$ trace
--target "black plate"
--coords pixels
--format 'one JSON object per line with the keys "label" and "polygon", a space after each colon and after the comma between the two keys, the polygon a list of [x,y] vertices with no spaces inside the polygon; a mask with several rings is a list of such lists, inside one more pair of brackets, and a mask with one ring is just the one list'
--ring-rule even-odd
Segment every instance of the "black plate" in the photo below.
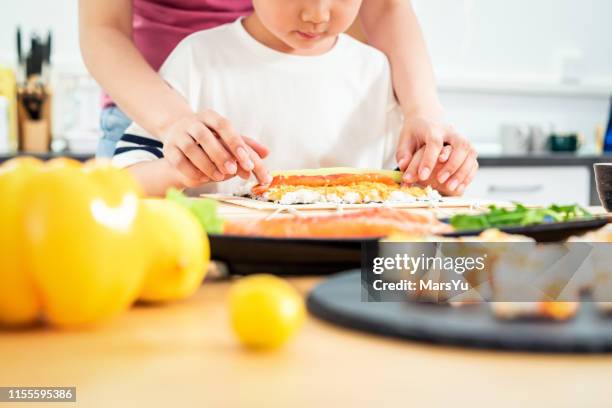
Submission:
{"label": "black plate", "polygon": [[[561,222],[528,226],[513,227],[501,228],[501,231],[511,234],[524,235],[532,238],[539,242],[558,242],[563,241],[572,236],[580,236],[587,232],[601,228],[611,221],[607,218],[593,218],[595,219],[568,221],[570,222]],[[443,235],[447,237],[455,237],[476,236],[481,234],[485,230],[472,230],[470,231],[462,231],[445,234]],[[450,220],[442,220],[447,222]]]}
{"label": "black plate", "polygon": [[584,302],[576,318],[566,322],[536,321],[501,321],[494,318],[485,304],[454,308],[446,306],[411,302],[373,303],[361,302],[361,271],[352,271],[330,278],[313,289],[308,298],[308,309],[313,315],[335,324],[349,328],[392,337],[435,343],[442,343],[468,347],[525,351],[556,352],[612,352],[612,317],[607,318],[597,312],[594,303]]}
{"label": "black plate", "polygon": [[[377,238],[351,239],[317,239],[273,238],[215,234],[209,234],[212,259],[226,264],[230,274],[245,275],[257,273],[269,273],[283,275],[324,275],[361,267],[361,244],[376,242]],[[605,226],[610,221],[604,217],[588,220],[546,224],[524,227],[503,228],[504,232],[532,237],[539,242],[558,242]],[[484,230],[448,233],[443,236],[450,237],[477,236]]]}
{"label": "black plate", "polygon": [[211,234],[209,237],[211,245],[211,258],[226,264],[230,274],[246,275],[257,273],[269,273],[283,275],[323,275],[360,267],[361,263],[361,243],[375,243],[378,239],[296,239],[255,237]]}

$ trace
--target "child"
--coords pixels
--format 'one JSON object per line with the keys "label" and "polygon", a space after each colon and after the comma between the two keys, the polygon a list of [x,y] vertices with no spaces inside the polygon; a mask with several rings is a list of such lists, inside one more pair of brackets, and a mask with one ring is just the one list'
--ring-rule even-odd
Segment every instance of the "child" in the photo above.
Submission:
{"label": "child", "polygon": [[[304,0],[254,0],[254,14],[227,25],[193,34],[181,42],[162,66],[160,73],[170,86],[183,95],[195,112],[207,110],[208,120],[222,120],[226,126],[271,148],[265,164],[272,170],[345,166],[363,168],[395,168],[395,151],[402,124],[401,112],[393,94],[389,64],[384,54],[343,34],[357,17],[362,0],[335,0],[324,2]],[[170,187],[193,187],[163,156],[161,143],[150,136],[138,124],[133,124],[119,142],[112,161],[131,170],[143,185],[148,195],[161,195]],[[200,191],[234,193],[242,183],[237,177],[227,180],[215,167],[225,166],[232,173],[247,177],[224,153],[224,138],[220,135],[199,141],[211,165]],[[268,181],[268,176],[259,174],[260,181]]]}

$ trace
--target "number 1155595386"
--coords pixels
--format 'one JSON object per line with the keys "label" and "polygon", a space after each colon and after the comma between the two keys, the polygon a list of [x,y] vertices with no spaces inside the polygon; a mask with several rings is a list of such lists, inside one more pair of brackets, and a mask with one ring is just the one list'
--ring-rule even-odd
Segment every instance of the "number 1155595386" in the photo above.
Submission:
{"label": "number 1155595386", "polygon": [[0,402],[9,402],[13,403],[22,402],[76,402],[76,387],[0,387]]}

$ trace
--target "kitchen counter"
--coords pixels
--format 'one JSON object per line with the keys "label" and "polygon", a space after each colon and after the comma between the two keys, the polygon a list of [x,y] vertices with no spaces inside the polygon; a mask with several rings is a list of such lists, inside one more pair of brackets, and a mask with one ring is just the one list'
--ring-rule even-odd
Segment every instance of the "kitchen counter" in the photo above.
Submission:
{"label": "kitchen counter", "polygon": [[509,166],[513,167],[520,166],[591,166],[595,163],[612,163],[612,154],[604,155],[581,155],[557,153],[546,153],[548,154],[518,155],[487,155],[479,156],[478,160],[481,167],[502,166]]}
{"label": "kitchen counter", "polygon": [[[612,163],[612,155],[580,155],[556,153],[548,153],[539,155],[493,156],[480,156],[478,160],[481,168],[475,180],[466,193],[469,196],[488,197],[502,200],[535,203],[578,203],[582,205],[596,205],[600,203],[597,193],[593,168],[593,164],[603,162]],[[566,187],[572,185],[571,190]]]}
{"label": "kitchen counter", "polygon": [[[0,384],[4,386],[77,386],[77,406],[98,407],[133,405],[153,407],[221,406],[278,407],[293,406],[361,406],[380,407],[399,406],[403,402],[416,406],[452,406],[462,402],[473,407],[483,406],[510,407],[530,405],[564,407],[609,405],[609,382],[612,377],[612,355],[595,355],[591,356],[532,354],[471,350],[387,339],[345,330],[309,317],[302,332],[285,349],[268,352],[252,352],[239,347],[230,331],[226,306],[229,282],[207,282],[193,298],[183,302],[162,306],[139,306],[113,320],[94,329],[68,332],[40,329],[0,333]],[[319,280],[314,278],[289,279],[303,293],[307,293]]]}

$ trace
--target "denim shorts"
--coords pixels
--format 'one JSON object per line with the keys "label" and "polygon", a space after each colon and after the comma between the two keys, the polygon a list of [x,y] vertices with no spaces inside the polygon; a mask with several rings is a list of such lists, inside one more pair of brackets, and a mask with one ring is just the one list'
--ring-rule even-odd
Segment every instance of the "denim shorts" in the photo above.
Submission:
{"label": "denim shorts", "polygon": [[103,109],[100,118],[100,125],[103,135],[98,144],[96,155],[97,158],[109,158],[113,156],[116,145],[132,122],[117,106],[110,106]]}

